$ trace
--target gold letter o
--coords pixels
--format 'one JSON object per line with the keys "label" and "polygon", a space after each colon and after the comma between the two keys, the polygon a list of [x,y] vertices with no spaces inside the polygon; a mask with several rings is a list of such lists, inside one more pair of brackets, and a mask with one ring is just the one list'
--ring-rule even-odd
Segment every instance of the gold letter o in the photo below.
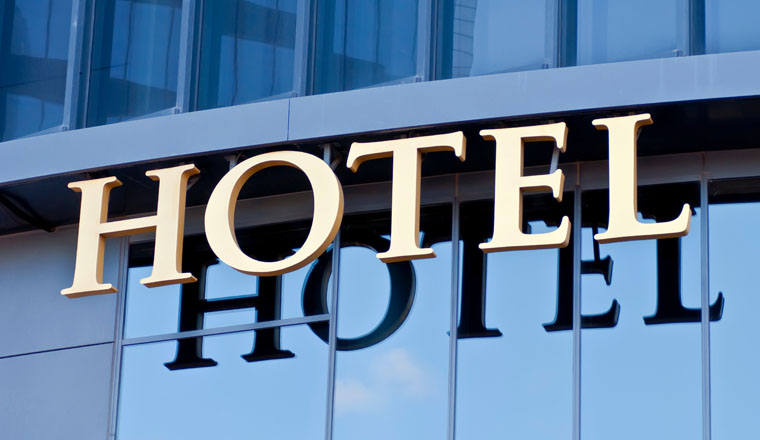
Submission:
{"label": "gold letter o", "polygon": [[[261,154],[246,160],[236,166],[222,178],[212,193],[205,212],[205,231],[209,245],[220,260],[237,270],[250,275],[263,276],[279,275],[304,267],[326,250],[337,234],[342,218],[344,205],[343,192],[339,181],[328,165],[316,157],[305,152],[281,151]],[[242,187],[249,178],[259,171],[274,166],[289,166],[301,170],[306,176],[312,187],[314,199],[314,211],[311,229],[302,247],[294,254],[282,260],[274,262],[264,262],[251,258],[240,249],[235,235],[234,220],[236,202]]]}

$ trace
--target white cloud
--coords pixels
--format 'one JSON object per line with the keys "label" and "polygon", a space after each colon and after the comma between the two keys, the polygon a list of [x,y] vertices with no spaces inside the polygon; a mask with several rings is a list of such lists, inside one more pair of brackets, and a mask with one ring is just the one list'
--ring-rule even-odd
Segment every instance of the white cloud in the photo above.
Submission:
{"label": "white cloud", "polygon": [[424,399],[431,394],[430,380],[422,365],[415,359],[408,350],[397,348],[381,354],[372,359],[366,374],[336,380],[335,389],[335,399],[336,411],[340,413],[367,413],[382,409],[400,396],[412,399]]}
{"label": "white cloud", "polygon": [[427,396],[430,390],[429,381],[428,377],[423,368],[413,357],[409,351],[401,348],[396,348],[378,357],[372,365],[371,370],[372,376],[385,385],[389,385],[396,389],[406,396],[416,398],[421,398]]}

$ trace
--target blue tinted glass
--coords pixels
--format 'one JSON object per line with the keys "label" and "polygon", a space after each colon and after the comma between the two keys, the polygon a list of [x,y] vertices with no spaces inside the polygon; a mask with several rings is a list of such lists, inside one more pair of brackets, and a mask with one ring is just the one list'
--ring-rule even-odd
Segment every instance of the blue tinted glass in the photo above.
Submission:
{"label": "blue tinted glass", "polygon": [[255,336],[250,332],[207,337],[203,338],[203,356],[219,363],[213,367],[170,370],[163,364],[174,359],[177,349],[176,341],[128,346],[123,349],[117,431],[117,438],[121,440],[143,440],[147,439],[182,440],[220,439],[229,440],[258,439],[324,439],[328,347],[304,325],[281,328],[281,346],[294,353],[295,357],[247,362],[240,356],[251,351]]}
{"label": "blue tinted glass", "polygon": [[323,93],[354,89],[412,78],[417,74],[417,42],[418,6],[416,0],[371,0],[361,1],[339,0],[318,1],[316,54],[314,72],[314,93]]}
{"label": "blue tinted glass", "polygon": [[[581,422],[582,438],[592,440],[614,439],[627,440],[651,439],[670,440],[675,438],[692,439],[701,438],[701,328],[700,215],[698,207],[691,219],[691,233],[680,239],[632,241],[601,245],[598,250],[593,247],[593,230],[584,227],[582,252],[584,261],[602,261],[609,256],[612,264],[609,285],[602,275],[588,273],[582,276],[581,310],[585,321],[581,339]],[[640,221],[650,222],[653,217],[662,222],[675,218],[686,200],[693,206],[699,199],[695,187],[675,189],[675,194],[691,194],[690,200],[666,196],[666,189],[659,188],[654,199],[640,194],[639,207],[643,213]],[[606,224],[607,208],[604,202],[584,193],[584,223],[600,226]],[[618,316],[615,312],[615,303],[619,304]]]}
{"label": "blue tinted glass", "polygon": [[447,0],[442,3],[439,27],[439,51],[437,71],[437,78],[453,78],[503,72],[539,69],[553,66],[556,18],[554,0]]}
{"label": "blue tinted glass", "polygon": [[[713,319],[710,325],[712,438],[717,440],[748,437],[760,431],[760,420],[757,416],[760,411],[760,354],[757,349],[757,313],[760,308],[760,292],[758,288],[757,251],[760,246],[760,234],[757,228],[757,220],[760,215],[760,204],[757,194],[737,194],[726,193],[720,188],[713,187],[710,192],[728,196],[733,203],[711,203],[709,212],[710,244],[710,290],[713,303],[719,299],[719,295],[724,298],[723,312],[719,320]],[[757,187],[757,182],[743,182],[741,188]]]}
{"label": "blue tinted glass", "polygon": [[17,138],[53,127],[62,125],[72,4],[71,0],[5,0],[0,3],[0,141]]}
{"label": "blue tinted glass", "polygon": [[202,29],[198,107],[202,109],[239,104],[292,93],[294,89],[294,62],[298,0],[217,0],[204,2]]}
{"label": "blue tinted glass", "polygon": [[[543,440],[570,439],[572,431],[572,329],[551,330],[545,326],[555,321],[558,305],[558,250],[553,250],[490,253],[486,258],[486,269],[483,328],[475,329],[471,323],[466,332],[462,320],[478,318],[469,314],[463,302],[462,309],[469,317],[460,316],[460,337],[458,345],[457,396],[456,427],[458,439],[493,439],[514,438]],[[469,253],[467,244],[463,248],[463,258],[478,258],[479,249],[475,242]],[[531,233],[541,233],[549,230],[540,222],[531,222]],[[477,295],[470,285],[462,288],[462,295]],[[463,281],[467,284],[467,275],[463,274]],[[462,215],[471,215],[463,208]]]}
{"label": "blue tinted glass", "polygon": [[708,53],[756,50],[760,49],[760,26],[758,26],[758,18],[760,14],[760,2],[753,0],[706,0],[705,20],[706,32],[706,49]]}
{"label": "blue tinted glass", "polygon": [[182,0],[106,0],[97,2],[96,11],[87,120],[89,127],[122,121],[168,109],[176,106],[179,36]]}
{"label": "blue tinted glass", "polygon": [[[181,291],[179,285],[148,288],[140,284],[139,280],[148,277],[153,267],[137,267],[129,269],[125,321],[125,338],[131,338],[172,333],[179,331],[180,315],[182,310]],[[204,299],[213,301],[252,296],[258,296],[258,278],[238,272],[222,262],[208,268],[206,283],[204,287]],[[301,301],[301,292],[309,267],[285,274],[281,277],[280,310],[280,318],[291,318],[303,316]],[[254,305],[226,310],[203,312],[202,328],[211,328],[253,323],[272,319],[258,314]]]}
{"label": "blue tinted glass", "polygon": [[578,64],[588,64],[679,56],[688,55],[688,0],[578,0]]}
{"label": "blue tinted glass", "polygon": [[[337,334],[339,338],[336,362],[334,439],[351,440],[445,438],[447,424],[449,336],[451,277],[451,245],[447,237],[432,246],[436,254],[435,258],[386,265],[377,259],[375,250],[359,246],[372,245],[379,251],[387,250],[387,240],[380,235],[386,233],[370,226],[371,220],[343,221],[342,240],[359,245],[342,248]],[[422,219],[422,230],[429,236],[450,233],[450,207],[445,207],[436,214],[435,232]]]}

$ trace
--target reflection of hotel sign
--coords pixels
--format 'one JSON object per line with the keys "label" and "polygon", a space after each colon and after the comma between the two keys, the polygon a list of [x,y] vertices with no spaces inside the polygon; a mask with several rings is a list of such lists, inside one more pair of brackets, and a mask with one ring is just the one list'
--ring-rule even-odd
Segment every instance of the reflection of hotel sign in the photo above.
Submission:
{"label": "reflection of hotel sign", "polygon": [[[280,275],[305,266],[319,257],[335,238],[343,217],[343,195],[340,183],[328,164],[307,153],[290,151],[263,153],[240,163],[223,177],[211,194],[205,213],[205,232],[208,243],[218,259],[240,272],[258,276]],[[114,286],[102,282],[105,238],[155,231],[155,245],[152,274],[140,282],[149,287],[197,282],[192,274],[181,271],[184,225],[185,195],[188,179],[199,172],[192,164],[149,171],[145,174],[159,183],[157,211],[155,215],[116,221],[106,220],[110,190],[122,184],[115,176],[71,183],[69,187],[82,194],[76,261],[73,285],[61,291],[64,296],[77,297],[116,292]],[[313,190],[314,212],[311,229],[301,248],[292,255],[277,261],[261,261],[246,255],[240,248],[234,230],[235,205],[242,186],[258,171],[273,166],[287,166],[297,168],[307,176]],[[522,231],[522,192],[534,190],[551,190],[554,199],[562,200],[564,175],[561,169],[545,175],[523,176],[523,152],[526,141],[553,141],[558,150],[565,151],[567,130],[564,122],[544,125],[486,130],[480,132],[484,139],[496,141],[494,217],[493,237],[479,246],[484,253],[500,251],[567,247],[570,239],[570,220],[564,216],[557,229],[546,233],[529,234]],[[393,157],[393,170],[390,244],[387,251],[377,254],[378,259],[388,263],[435,257],[432,248],[421,248],[419,240],[420,180],[421,154],[434,151],[451,151],[461,160],[465,160],[465,138],[461,132],[368,143],[353,143],[346,164],[355,173],[363,162],[386,157]],[[676,238],[688,234],[690,221],[690,207],[685,204],[676,220],[656,223],[641,223],[637,217],[636,138],[639,127],[653,123],[647,114],[593,120],[597,129],[609,130],[609,217],[606,231],[593,236],[600,243],[642,239]]]}

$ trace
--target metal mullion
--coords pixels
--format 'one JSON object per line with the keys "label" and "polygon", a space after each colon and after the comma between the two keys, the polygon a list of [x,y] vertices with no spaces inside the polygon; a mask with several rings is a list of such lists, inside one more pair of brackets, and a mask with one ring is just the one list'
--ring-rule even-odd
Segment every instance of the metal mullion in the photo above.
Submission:
{"label": "metal mullion", "polygon": [[191,110],[191,99],[193,95],[193,89],[192,85],[195,71],[195,36],[197,5],[197,0],[183,0],[182,4],[178,69],[177,96],[176,107],[174,112],[181,113],[187,112]]}
{"label": "metal mullion", "polygon": [[452,227],[451,231],[452,235],[451,244],[452,248],[451,263],[450,313],[449,348],[449,362],[448,371],[449,375],[448,392],[448,416],[447,435],[448,440],[454,440],[456,433],[456,405],[457,371],[458,339],[457,325],[459,312],[458,308],[459,302],[458,298],[460,273],[459,273],[460,211],[458,191],[458,178],[456,178],[454,184],[454,193],[452,205]]}
{"label": "metal mullion", "polygon": [[581,244],[582,224],[581,217],[582,213],[581,208],[582,187],[577,183],[579,180],[579,168],[576,177],[577,180],[574,192],[574,201],[572,226],[573,242],[573,352],[573,385],[572,406],[573,410],[572,433],[573,440],[580,440],[581,436],[581,414],[580,410],[581,400]]}
{"label": "metal mullion", "polygon": [[115,438],[116,434],[116,429],[120,383],[120,376],[122,353],[122,347],[124,323],[126,287],[127,286],[129,241],[129,237],[122,237],[120,240],[120,250],[118,276],[119,289],[118,287],[116,306],[116,320],[114,328],[114,339],[112,359],[112,365],[110,395],[107,428],[107,438]]}
{"label": "metal mullion", "polygon": [[89,70],[84,68],[85,63],[84,58],[89,51],[86,47],[91,39],[86,38],[88,19],[88,6],[89,0],[73,0],[71,16],[71,23],[69,39],[68,58],[63,113],[62,130],[77,129],[80,123],[79,119],[82,93],[82,87],[86,87],[85,80],[89,75],[80,75],[80,72]]}
{"label": "metal mullion", "polygon": [[[331,262],[332,266],[332,284],[329,313],[328,344],[328,372],[327,383],[325,425],[325,440],[332,440],[333,436],[335,389],[337,337],[338,298],[340,274],[340,252],[341,234],[339,229],[333,243],[332,258]],[[328,144],[324,151],[324,161],[329,165],[332,159],[331,154],[331,148]]]}
{"label": "metal mullion", "polygon": [[192,338],[225,334],[237,333],[274,328],[328,321],[330,316],[326,314],[292,318],[238,325],[171,333],[149,336],[124,339],[122,345],[127,346],[169,341]]}
{"label": "metal mullion", "polygon": [[709,286],[709,211],[708,188],[708,173],[704,172],[700,180],[700,202],[701,220],[700,225],[701,241],[700,245],[701,267],[701,349],[702,375],[702,440],[711,440],[711,394],[710,371],[710,309]]}

